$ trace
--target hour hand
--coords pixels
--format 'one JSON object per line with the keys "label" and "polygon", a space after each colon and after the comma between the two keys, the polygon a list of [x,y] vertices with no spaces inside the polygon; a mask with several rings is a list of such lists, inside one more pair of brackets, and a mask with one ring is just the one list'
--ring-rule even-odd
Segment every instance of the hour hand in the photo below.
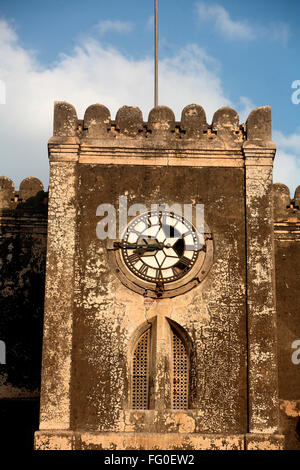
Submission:
{"label": "hour hand", "polygon": [[136,243],[129,243],[122,241],[120,242],[114,242],[113,245],[114,249],[136,249],[139,245]]}
{"label": "hour hand", "polygon": [[148,245],[141,244],[143,245],[137,245],[136,250],[135,248],[134,253],[141,254],[146,253],[144,252],[149,252],[156,251],[163,248],[162,244],[158,243],[154,244]]}
{"label": "hour hand", "polygon": [[164,245],[155,241],[154,243],[148,244],[146,240],[142,240],[146,242],[144,243],[130,243],[122,241],[120,242],[114,242],[113,246],[115,250],[116,249],[129,249],[129,250],[133,249],[135,251],[134,252],[155,251],[158,249],[162,249]]}
{"label": "hour hand", "polygon": [[142,243],[130,243],[123,241],[114,242],[113,245],[114,249],[125,249],[134,250],[134,253],[141,254],[145,252],[147,252],[159,250],[164,248],[164,244],[158,242],[154,239],[142,239]]}
{"label": "hour hand", "polygon": [[154,251],[161,250],[164,248],[164,243],[160,243],[156,241],[158,240],[151,238],[147,238],[149,239],[143,239],[141,240],[145,243],[144,244],[138,245],[134,252],[138,254],[142,254],[146,252],[150,252]]}

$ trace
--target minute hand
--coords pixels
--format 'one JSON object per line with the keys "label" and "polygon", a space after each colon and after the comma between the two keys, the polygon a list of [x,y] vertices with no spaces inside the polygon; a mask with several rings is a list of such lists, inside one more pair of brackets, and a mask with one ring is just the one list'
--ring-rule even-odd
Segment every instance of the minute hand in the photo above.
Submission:
{"label": "minute hand", "polygon": [[162,243],[158,243],[154,244],[151,244],[147,245],[141,244],[143,245],[137,245],[137,247],[134,251],[134,253],[141,254],[142,254],[145,252],[160,250],[164,248],[164,244]]}
{"label": "minute hand", "polygon": [[125,249],[129,249],[147,251],[154,251],[158,249],[163,249],[165,244],[161,243],[147,244],[148,245],[143,244],[133,243],[119,242],[115,242],[114,244],[114,248],[116,249],[120,248]]}

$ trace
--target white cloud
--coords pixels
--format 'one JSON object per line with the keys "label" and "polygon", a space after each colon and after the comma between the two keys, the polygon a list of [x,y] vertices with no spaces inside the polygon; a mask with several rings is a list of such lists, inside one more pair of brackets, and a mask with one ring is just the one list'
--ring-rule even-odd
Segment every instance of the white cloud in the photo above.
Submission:
{"label": "white cloud", "polygon": [[214,22],[216,30],[223,34],[226,38],[234,40],[253,40],[264,37],[267,37],[275,41],[281,42],[285,44],[288,40],[289,36],[289,25],[283,22],[275,22],[262,26],[257,24],[255,25],[251,24],[251,26],[247,20],[236,20],[232,19],[228,11],[222,6],[218,4],[209,4],[205,2],[198,2],[196,6],[198,17],[201,22],[205,22],[210,21]]}
{"label": "white cloud", "polygon": [[133,28],[133,24],[130,22],[126,22],[118,20],[104,20],[99,22],[96,26],[96,27],[102,35],[109,32],[120,33],[126,33],[130,32]]}
{"label": "white cloud", "polygon": [[252,30],[245,21],[235,21],[231,19],[229,14],[225,8],[220,5],[216,4],[209,5],[203,2],[197,4],[198,18],[203,21],[206,21],[211,19],[215,21],[216,27],[226,36],[230,38],[234,38],[241,39],[248,38],[252,39],[253,34]]}
{"label": "white cloud", "polygon": [[257,107],[248,97],[242,96],[241,95],[240,99],[237,109],[239,109],[240,122],[246,122],[249,115],[251,111]]}
{"label": "white cloud", "polygon": [[[145,121],[153,103],[153,57],[147,57],[141,60],[134,60],[126,57],[114,48],[104,48],[100,42],[91,39],[83,41],[70,55],[62,54],[52,66],[42,67],[33,53],[22,48],[15,33],[3,19],[0,23],[0,80],[4,80],[6,87],[6,105],[0,105],[0,146],[1,164],[0,173],[11,177],[17,185],[23,177],[31,175],[42,178],[45,183],[48,177],[47,142],[52,133],[53,104],[55,100],[64,100],[71,103],[76,107],[79,118],[83,118],[85,109],[91,104],[98,102],[105,104],[110,110],[113,118],[118,109],[125,104],[139,106],[143,112]],[[179,120],[182,108],[191,103],[200,103],[206,110],[209,120],[216,109],[230,103],[224,94],[217,70],[216,63],[199,48],[194,45],[177,52],[175,56],[161,61],[159,66],[160,78],[159,86],[160,104],[171,106]]]}
{"label": "white cloud", "polygon": [[[42,67],[33,53],[22,48],[15,33],[3,19],[0,23],[0,80],[4,80],[6,87],[6,105],[0,104],[0,173],[13,179],[17,187],[25,176],[38,176],[47,185],[48,175],[47,142],[52,133],[53,106],[54,100],[63,100],[71,103],[76,107],[79,118],[83,118],[85,109],[91,104],[101,102],[109,108],[113,119],[118,109],[125,104],[139,106],[146,121],[149,112],[153,106],[153,57],[147,57],[141,60],[134,60],[126,57],[114,48],[104,48],[100,42],[90,39],[83,42],[70,55],[62,54],[54,65]],[[206,111],[208,122],[212,120],[213,113],[219,108],[226,105],[236,107],[241,116],[241,121],[246,120],[248,113],[253,107],[248,98],[241,96],[239,104],[233,105],[225,94],[221,82],[218,62],[208,55],[200,48],[193,44],[176,52],[176,55],[161,60],[159,67],[159,102],[172,108],[179,121],[182,109],[189,103],[200,103]],[[287,184],[294,184],[296,163],[296,156],[286,158],[294,164],[290,173],[286,174],[284,165],[279,168],[283,176],[278,179]],[[286,154],[293,155],[292,142],[297,141],[296,137],[289,136],[285,143],[283,135],[281,145],[285,144]]]}
{"label": "white cloud", "polygon": [[300,156],[300,131],[299,129],[299,133],[295,133],[285,136],[282,132],[278,131],[274,131],[273,133],[273,137],[276,141],[278,146],[294,153],[299,153]]}
{"label": "white cloud", "polygon": [[286,135],[279,131],[273,131],[273,139],[277,146],[277,149],[274,166],[274,182],[278,182],[286,184],[291,189],[291,197],[293,197],[295,188],[300,184],[300,132]]}

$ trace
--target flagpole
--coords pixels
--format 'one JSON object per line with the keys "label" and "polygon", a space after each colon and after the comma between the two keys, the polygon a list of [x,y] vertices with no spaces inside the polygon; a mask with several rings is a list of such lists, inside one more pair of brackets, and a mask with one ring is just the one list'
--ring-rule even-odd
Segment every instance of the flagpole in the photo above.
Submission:
{"label": "flagpole", "polygon": [[154,93],[154,107],[158,106],[158,0],[155,0],[155,64]]}

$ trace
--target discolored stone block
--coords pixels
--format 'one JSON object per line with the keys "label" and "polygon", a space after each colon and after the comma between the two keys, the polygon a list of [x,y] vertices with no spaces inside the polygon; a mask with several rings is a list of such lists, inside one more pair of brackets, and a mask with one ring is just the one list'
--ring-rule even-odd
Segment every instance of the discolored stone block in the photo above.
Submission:
{"label": "discolored stone block", "polygon": [[247,140],[252,142],[261,142],[262,144],[266,144],[270,142],[272,138],[271,131],[271,110],[270,106],[261,106],[252,111],[248,117],[246,125],[247,133]]}
{"label": "discolored stone block", "polygon": [[226,131],[233,132],[237,130],[238,130],[239,124],[239,117],[238,113],[234,110],[228,107],[224,107],[216,111],[213,117],[212,126],[213,130],[218,132],[228,130]]}
{"label": "discolored stone block", "polygon": [[290,190],[286,185],[279,183],[274,184],[272,189],[273,193],[273,211],[274,217],[276,221],[286,219],[288,216],[288,209],[290,205]]}
{"label": "discolored stone block", "polygon": [[2,176],[0,178],[0,209],[9,208],[13,207],[14,191],[14,185],[12,181],[8,177]]}
{"label": "discolored stone block", "polygon": [[298,186],[295,191],[294,197],[295,205],[296,206],[297,206],[299,210],[300,208],[300,186]]}
{"label": "discolored stone block", "polygon": [[131,137],[135,137],[143,128],[143,118],[141,110],[137,107],[129,106],[124,106],[118,110],[116,117],[116,126],[120,133]]}
{"label": "discolored stone block", "polygon": [[28,177],[23,180],[20,185],[19,191],[19,195],[22,202],[26,202],[28,199],[33,198],[38,195],[38,193],[42,192],[43,194],[44,190],[44,189],[43,185],[39,179],[32,177]]}
{"label": "discolored stone block", "polygon": [[246,437],[245,450],[269,450],[267,451],[276,450],[284,450],[284,436],[279,434],[268,435],[260,434],[247,434]]}
{"label": "discolored stone block", "polygon": [[175,128],[175,117],[173,111],[169,108],[165,106],[157,106],[150,111],[148,118],[148,128],[150,129],[154,137],[167,137],[167,136],[171,137],[171,133]]}
{"label": "discolored stone block", "polygon": [[53,135],[59,137],[71,137],[76,136],[76,133],[78,124],[78,120],[76,111],[74,107],[70,104],[62,101],[57,101],[59,102],[55,102],[54,111],[54,130]]}
{"label": "discolored stone block", "polygon": [[110,112],[106,106],[99,104],[95,104],[88,107],[85,112],[84,119],[84,123],[83,125],[86,132],[86,136],[92,138],[97,138],[101,137],[106,136],[111,123]]}
{"label": "discolored stone block", "polygon": [[203,138],[203,134],[207,129],[206,115],[204,109],[200,105],[192,104],[185,107],[182,112],[181,117],[181,127],[185,132],[186,138]]}

